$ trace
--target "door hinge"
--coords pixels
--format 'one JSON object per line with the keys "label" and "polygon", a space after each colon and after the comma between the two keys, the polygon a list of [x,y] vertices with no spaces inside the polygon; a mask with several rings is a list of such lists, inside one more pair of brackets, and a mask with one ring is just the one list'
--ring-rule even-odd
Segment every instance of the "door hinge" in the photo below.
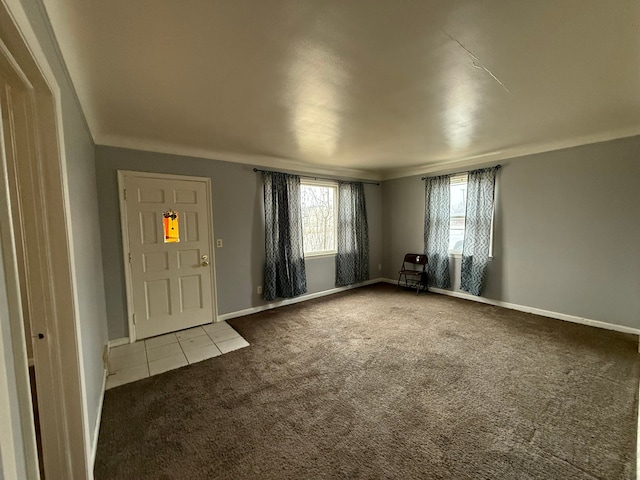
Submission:
{"label": "door hinge", "polygon": [[132,256],[130,252],[128,255],[128,260],[130,264],[132,261]]}
{"label": "door hinge", "polygon": [[136,324],[136,315],[134,312],[133,317],[133,322],[135,326]]}
{"label": "door hinge", "polygon": [[124,194],[124,199],[126,202],[127,198],[127,191],[125,188],[123,192]]}

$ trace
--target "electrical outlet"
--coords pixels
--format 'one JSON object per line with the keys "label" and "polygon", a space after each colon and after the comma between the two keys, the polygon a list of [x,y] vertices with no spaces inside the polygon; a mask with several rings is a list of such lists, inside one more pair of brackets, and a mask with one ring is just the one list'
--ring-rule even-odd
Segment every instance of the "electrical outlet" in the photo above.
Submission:
{"label": "electrical outlet", "polygon": [[216,244],[217,248],[222,248],[223,246],[223,240],[221,239],[217,239]]}
{"label": "electrical outlet", "polygon": [[262,294],[262,286],[258,286],[257,289],[257,294]]}

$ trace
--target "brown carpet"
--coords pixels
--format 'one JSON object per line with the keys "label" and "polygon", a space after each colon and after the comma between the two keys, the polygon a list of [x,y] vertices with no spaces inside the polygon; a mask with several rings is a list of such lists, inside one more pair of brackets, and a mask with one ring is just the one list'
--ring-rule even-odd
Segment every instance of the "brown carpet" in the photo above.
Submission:
{"label": "brown carpet", "polygon": [[521,479],[635,479],[636,410],[640,367],[636,336],[616,333],[434,294],[416,294],[386,285],[376,285],[229,321],[252,346],[204,362],[110,390],[106,393],[95,469],[96,479],[306,479],[329,478]]}

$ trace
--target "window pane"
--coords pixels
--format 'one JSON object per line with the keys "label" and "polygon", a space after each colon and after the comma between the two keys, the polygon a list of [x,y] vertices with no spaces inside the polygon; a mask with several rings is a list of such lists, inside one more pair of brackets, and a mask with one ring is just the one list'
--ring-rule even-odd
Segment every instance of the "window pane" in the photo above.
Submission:
{"label": "window pane", "polygon": [[451,177],[450,204],[450,230],[449,251],[458,253],[461,252],[463,247],[465,220],[467,184],[467,178],[465,174],[464,176]]}
{"label": "window pane", "polygon": [[179,216],[177,212],[171,210],[163,213],[164,240],[165,243],[175,243],[180,242],[179,233]]}
{"label": "window pane", "polygon": [[331,186],[303,184],[301,188],[302,210],[302,218],[304,249],[304,253],[312,253],[330,251],[335,251],[336,247],[335,240],[335,235],[336,221],[335,217],[336,197],[336,188]]}

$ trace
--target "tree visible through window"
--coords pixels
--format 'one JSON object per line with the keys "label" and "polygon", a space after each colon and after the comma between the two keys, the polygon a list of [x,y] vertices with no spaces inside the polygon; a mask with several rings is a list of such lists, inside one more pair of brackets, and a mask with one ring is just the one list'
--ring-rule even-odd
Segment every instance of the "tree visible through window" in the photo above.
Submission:
{"label": "tree visible through window", "polygon": [[304,253],[311,255],[327,254],[336,252],[337,187],[335,184],[314,182],[302,180],[301,185],[302,223],[303,233]]}
{"label": "tree visible through window", "polygon": [[461,253],[463,248],[464,238],[467,191],[467,174],[452,176],[450,179],[450,222],[449,253]]}

